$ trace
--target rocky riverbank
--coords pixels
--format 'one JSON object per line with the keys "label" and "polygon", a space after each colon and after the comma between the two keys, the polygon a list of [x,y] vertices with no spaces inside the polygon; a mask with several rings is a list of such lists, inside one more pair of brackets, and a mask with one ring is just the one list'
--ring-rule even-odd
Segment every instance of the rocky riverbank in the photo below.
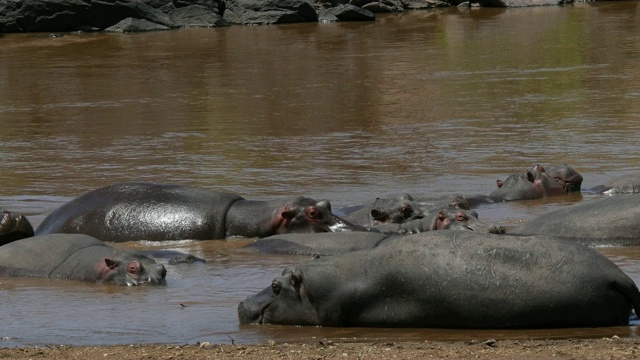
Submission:
{"label": "rocky riverbank", "polygon": [[[213,27],[237,24],[248,25],[294,23],[325,21],[375,21],[375,13],[406,11],[465,5],[464,0],[115,0],[5,0],[0,2],[0,33],[95,31],[130,32],[174,29],[184,27]],[[509,7],[564,4],[574,0],[471,0],[475,6]]]}

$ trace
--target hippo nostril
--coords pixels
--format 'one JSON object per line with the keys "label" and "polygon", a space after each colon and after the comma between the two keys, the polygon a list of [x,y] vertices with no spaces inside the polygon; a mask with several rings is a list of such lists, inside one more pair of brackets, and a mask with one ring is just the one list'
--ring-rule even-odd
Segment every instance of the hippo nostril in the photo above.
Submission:
{"label": "hippo nostril", "polygon": [[166,278],[166,274],[167,272],[165,267],[163,266],[165,265],[160,264],[158,270],[159,268],[158,272],[161,279],[165,279]]}

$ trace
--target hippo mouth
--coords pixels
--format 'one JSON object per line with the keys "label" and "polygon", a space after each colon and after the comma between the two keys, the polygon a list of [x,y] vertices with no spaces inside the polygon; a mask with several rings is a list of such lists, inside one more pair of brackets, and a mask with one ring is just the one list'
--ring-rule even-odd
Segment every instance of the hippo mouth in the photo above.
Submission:
{"label": "hippo mouth", "polygon": [[238,306],[238,313],[241,324],[252,324],[261,325],[265,323],[264,314],[269,305],[267,304],[256,311],[252,311],[247,308],[245,301],[241,301]]}

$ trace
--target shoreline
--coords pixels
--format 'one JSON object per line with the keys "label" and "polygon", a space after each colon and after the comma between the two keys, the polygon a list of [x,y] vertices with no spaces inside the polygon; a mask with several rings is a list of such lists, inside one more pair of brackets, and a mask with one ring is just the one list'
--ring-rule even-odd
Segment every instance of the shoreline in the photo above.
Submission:
{"label": "shoreline", "polygon": [[629,359],[639,357],[640,339],[636,337],[624,338],[614,336],[610,338],[588,339],[518,340],[493,340],[402,342],[338,342],[324,341],[296,344],[270,342],[264,345],[218,345],[205,342],[200,344],[188,345],[141,344],[96,346],[47,346],[20,348],[0,348],[0,358],[7,359],[85,359],[108,358],[145,359],[253,359],[257,360],[272,359],[388,359],[459,358],[478,359],[543,359],[552,357],[556,359]]}

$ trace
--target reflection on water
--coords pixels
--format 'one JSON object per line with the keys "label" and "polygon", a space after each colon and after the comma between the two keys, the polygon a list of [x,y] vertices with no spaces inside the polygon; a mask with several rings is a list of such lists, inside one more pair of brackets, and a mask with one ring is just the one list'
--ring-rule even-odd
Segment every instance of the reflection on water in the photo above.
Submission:
{"label": "reflection on water", "polygon": [[[25,213],[36,226],[51,211],[72,198],[98,187],[121,181],[148,181],[186,184],[238,193],[249,199],[278,198],[297,194],[330,199],[334,207],[365,203],[382,196],[406,192],[416,194],[489,194],[497,181],[539,162],[546,166],[567,163],[583,173],[585,188],[596,186],[615,176],[638,171],[637,148],[640,135],[640,26],[637,3],[616,1],[521,9],[447,9],[378,16],[376,22],[192,29],[140,34],[70,34],[56,39],[40,33],[0,36],[0,207]],[[269,339],[285,341],[400,339],[477,339],[494,338],[636,336],[637,327],[492,332],[431,329],[353,329],[239,326],[236,316],[237,302],[268,285],[285,267],[306,258],[261,255],[239,249],[240,242],[209,241],[161,244],[135,243],[117,246],[184,250],[207,260],[206,264],[168,265],[168,286],[157,288],[127,288],[37,279],[1,279],[0,288],[1,346],[45,344],[192,343],[199,341],[261,343]],[[477,209],[483,221],[512,226],[553,209],[598,196],[586,193],[559,199],[487,205]],[[640,284],[640,248],[600,249]]]}

